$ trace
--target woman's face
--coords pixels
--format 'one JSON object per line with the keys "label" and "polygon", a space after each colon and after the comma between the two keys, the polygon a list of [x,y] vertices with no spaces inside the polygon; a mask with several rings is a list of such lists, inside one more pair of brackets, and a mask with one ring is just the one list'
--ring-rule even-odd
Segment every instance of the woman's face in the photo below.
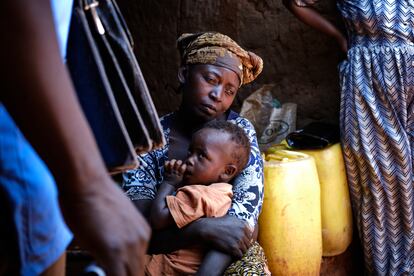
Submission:
{"label": "woman's face", "polygon": [[207,64],[205,64],[188,66],[187,69],[182,69],[180,79],[183,84],[183,99],[181,108],[185,110],[188,115],[197,117],[204,121],[209,121],[213,119],[218,118],[228,110],[232,103],[237,93],[240,82],[238,75],[231,70],[223,67]]}

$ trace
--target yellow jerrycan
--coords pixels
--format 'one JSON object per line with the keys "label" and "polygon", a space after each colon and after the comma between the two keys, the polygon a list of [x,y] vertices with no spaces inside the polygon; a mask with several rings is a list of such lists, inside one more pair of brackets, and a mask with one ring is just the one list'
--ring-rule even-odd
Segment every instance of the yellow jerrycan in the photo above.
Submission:
{"label": "yellow jerrycan", "polygon": [[321,192],[322,235],[323,243],[323,256],[335,256],[344,252],[348,247],[352,240],[352,212],[344,162],[340,143],[337,143],[327,148],[316,150],[295,150],[312,156],[315,160],[317,168]]}
{"label": "yellow jerrycan", "polygon": [[320,206],[320,191],[316,166],[312,157],[302,153],[283,150],[279,150],[267,155],[264,167],[265,185],[264,201],[262,211],[259,220],[259,242],[262,246],[267,257],[270,270],[273,275],[319,275],[322,253],[321,221]]}

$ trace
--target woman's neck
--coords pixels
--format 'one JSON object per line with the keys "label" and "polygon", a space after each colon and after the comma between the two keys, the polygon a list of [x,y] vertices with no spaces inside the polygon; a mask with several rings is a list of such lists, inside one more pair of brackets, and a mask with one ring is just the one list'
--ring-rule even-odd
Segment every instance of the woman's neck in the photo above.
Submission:
{"label": "woman's neck", "polygon": [[[187,151],[193,133],[202,128],[206,122],[198,119],[194,116],[189,115],[181,109],[174,113],[176,114],[171,122],[170,129],[170,138],[169,159],[175,159],[184,160],[187,155],[188,149]],[[222,118],[218,119],[225,119],[227,115],[223,114]]]}
{"label": "woman's neck", "polygon": [[[184,109],[180,107],[175,113],[176,115],[173,124],[173,128],[185,135],[191,136],[194,132],[202,128],[207,121],[205,119],[201,119],[188,112]],[[218,120],[226,120],[227,116],[227,112],[225,113],[220,115],[220,116],[214,119]]]}
{"label": "woman's neck", "polygon": [[206,122],[203,120],[201,120],[195,116],[192,116],[188,114],[188,113],[181,109],[179,109],[176,113],[175,119],[173,124],[176,129],[184,134],[190,135],[194,132],[198,130],[203,127],[203,126]]}

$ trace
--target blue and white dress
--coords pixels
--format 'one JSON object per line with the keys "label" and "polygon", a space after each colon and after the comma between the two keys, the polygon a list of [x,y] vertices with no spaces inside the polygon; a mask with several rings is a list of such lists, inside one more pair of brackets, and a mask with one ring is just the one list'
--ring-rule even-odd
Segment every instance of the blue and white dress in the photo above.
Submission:
{"label": "blue and white dress", "polygon": [[[242,172],[233,181],[233,196],[232,205],[228,213],[234,215],[247,222],[252,228],[256,225],[263,201],[263,162],[257,142],[256,134],[253,126],[247,119],[240,117],[237,113],[230,111],[226,119],[244,129],[250,140],[251,146],[251,152],[249,162]],[[170,125],[175,114],[171,113],[161,118],[161,122],[166,140],[166,144],[163,148],[144,154],[139,157],[140,165],[139,169],[127,171],[123,175],[123,187],[128,197],[132,200],[147,199],[154,199],[158,188],[163,180],[165,161],[169,160],[168,155],[170,132]]]}
{"label": "blue and white dress", "polygon": [[354,213],[364,251],[366,269],[369,274],[382,275],[399,275],[403,274],[414,275],[414,191],[413,183],[414,120],[414,0],[338,0],[337,4],[345,22],[348,33],[348,58],[340,66],[341,104],[340,120],[344,153]]}

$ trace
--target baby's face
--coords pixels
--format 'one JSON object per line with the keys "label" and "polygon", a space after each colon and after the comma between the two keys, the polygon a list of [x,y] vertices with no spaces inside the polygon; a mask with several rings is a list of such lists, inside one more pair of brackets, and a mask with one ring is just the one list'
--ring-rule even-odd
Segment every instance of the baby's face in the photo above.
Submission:
{"label": "baby's face", "polygon": [[183,180],[185,184],[192,184],[209,185],[209,184],[221,181],[220,177],[225,171],[227,165],[233,163],[233,159],[231,156],[233,145],[229,138],[229,134],[213,129],[207,128],[199,131],[193,135],[189,150],[189,154],[185,162],[187,167]]}

